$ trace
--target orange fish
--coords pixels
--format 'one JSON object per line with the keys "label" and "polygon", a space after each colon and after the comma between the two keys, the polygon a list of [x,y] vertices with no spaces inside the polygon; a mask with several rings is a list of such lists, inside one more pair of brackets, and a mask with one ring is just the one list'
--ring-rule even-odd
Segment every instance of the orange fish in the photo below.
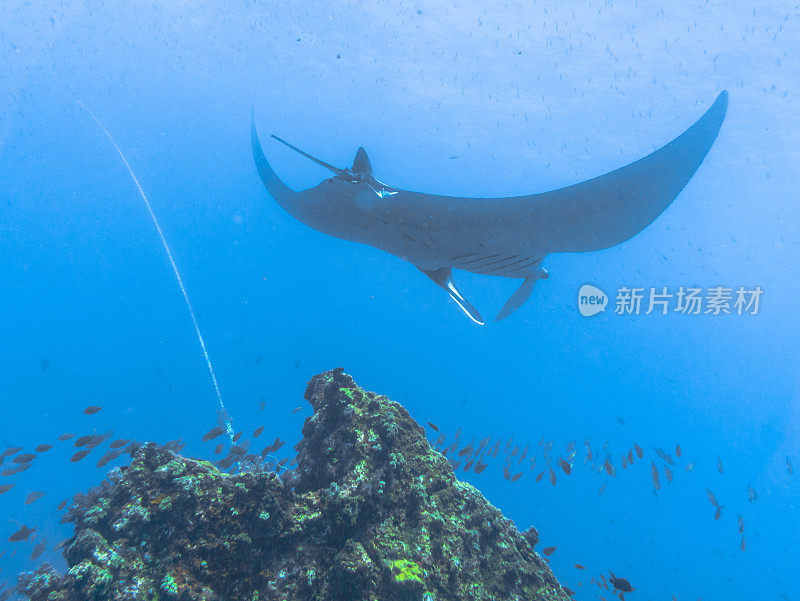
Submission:
{"label": "orange fish", "polygon": [[559,459],[559,463],[563,471],[568,475],[571,473],[571,467],[567,461],[560,457]]}
{"label": "orange fish", "polygon": [[549,556],[553,554],[557,549],[557,547],[555,546],[550,546],[552,547],[548,547],[544,548],[543,553],[545,556]]}
{"label": "orange fish", "polygon": [[638,457],[641,458],[643,457],[643,451],[641,447],[638,444],[634,443],[635,450]]}
{"label": "orange fish", "polygon": [[98,406],[87,406],[83,411],[84,414],[88,415],[92,415],[97,413],[102,410],[102,407]]}

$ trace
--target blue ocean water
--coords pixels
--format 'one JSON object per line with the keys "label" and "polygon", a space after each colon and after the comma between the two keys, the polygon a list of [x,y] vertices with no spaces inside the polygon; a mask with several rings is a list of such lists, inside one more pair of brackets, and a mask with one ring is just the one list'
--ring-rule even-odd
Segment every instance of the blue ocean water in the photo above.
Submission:
{"label": "blue ocean water", "polygon": [[[0,447],[52,443],[62,433],[92,434],[114,429],[115,437],[162,441],[184,438],[187,454],[212,455],[199,437],[216,423],[216,400],[189,316],[152,222],[124,166],[103,133],[70,96],[84,101],[112,132],[150,199],[181,270],[235,427],[295,442],[309,407],[301,398],[309,377],[340,365],[361,385],[402,402],[422,425],[432,421],[450,438],[460,427],[462,442],[490,435],[538,450],[539,464],[512,484],[496,463],[481,474],[459,472],[521,528],[536,525],[557,577],[583,601],[607,594],[587,581],[611,570],[633,582],[635,599],[798,599],[800,444],[797,293],[800,75],[792,62],[800,11],[790,4],[719,1],[679,3],[550,2],[202,3],[3,1],[0,23],[0,400]],[[359,145],[367,148],[377,179],[402,188],[459,196],[506,196],[551,190],[611,171],[653,151],[689,127],[724,89],[731,94],[727,117],[716,142],[695,176],[668,210],[636,238],[602,252],[552,255],[543,261],[550,274],[521,309],[501,322],[477,327],[416,267],[373,248],[325,236],[292,219],[268,196],[255,171],[249,143],[249,112],[254,107],[267,156],[277,172],[296,190],[316,185],[330,173],[269,139],[272,132],[337,166],[349,166]],[[61,567],[54,545],[70,534],[55,510],[57,503],[100,482],[95,456],[71,463],[72,441],[40,454],[31,470],[0,480],[16,486],[0,496],[0,583],[46,559]],[[762,288],[758,315],[615,314],[615,292],[622,287]],[[487,317],[495,314],[520,282],[455,272],[461,290]],[[587,319],[577,311],[578,289],[590,282],[610,295],[609,310]],[[544,467],[539,440],[552,441],[557,484],[534,478]],[[675,455],[677,443],[683,450],[668,484],[654,447]],[[609,453],[617,475],[583,463],[587,438],[596,459]],[[570,477],[555,463],[573,441],[578,454]],[[6,542],[22,523],[40,528],[30,542]],[[620,461],[636,442],[646,455],[624,470]],[[46,536],[51,548],[34,563],[29,560],[34,541]],[[705,490],[710,489],[725,508],[717,521]],[[653,495],[651,460],[661,469],[661,489]],[[23,500],[35,489],[47,494],[27,506]],[[742,515],[746,548],[742,552],[737,516]],[[81,412],[88,404],[104,407],[93,417]]]}

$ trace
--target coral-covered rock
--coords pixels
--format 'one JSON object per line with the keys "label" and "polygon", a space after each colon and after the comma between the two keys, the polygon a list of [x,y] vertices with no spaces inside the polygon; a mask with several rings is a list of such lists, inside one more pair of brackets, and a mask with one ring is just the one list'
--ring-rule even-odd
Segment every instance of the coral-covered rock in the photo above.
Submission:
{"label": "coral-covered rock", "polygon": [[69,514],[77,529],[63,551],[70,569],[60,576],[49,565],[20,577],[20,591],[34,601],[123,600],[127,601],[196,600],[312,600],[351,601],[568,600],[546,563],[532,548],[538,538],[533,528],[523,535],[471,485],[458,481],[448,460],[429,446],[422,429],[401,405],[360,388],[339,368],[313,377],[305,393],[315,412],[304,424],[295,471],[281,475],[258,468],[229,475],[206,461],[190,460],[152,444],[142,446],[129,465],[111,473],[111,485],[97,490]]}

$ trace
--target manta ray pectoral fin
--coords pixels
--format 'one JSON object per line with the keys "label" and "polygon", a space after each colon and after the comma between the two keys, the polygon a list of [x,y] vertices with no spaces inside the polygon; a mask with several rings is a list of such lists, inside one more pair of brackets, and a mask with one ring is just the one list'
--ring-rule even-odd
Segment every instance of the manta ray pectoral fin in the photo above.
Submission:
{"label": "manta ray pectoral fin", "polygon": [[438,285],[444,289],[459,306],[473,321],[479,325],[484,325],[484,321],[479,313],[464,297],[457,288],[452,278],[452,271],[450,267],[443,267],[435,270],[427,270],[420,268],[419,269]]}
{"label": "manta ray pectoral fin", "polygon": [[507,317],[521,306],[530,296],[533,290],[535,283],[540,279],[546,279],[550,276],[546,270],[542,269],[537,273],[526,277],[522,284],[506,302],[494,320],[499,321]]}

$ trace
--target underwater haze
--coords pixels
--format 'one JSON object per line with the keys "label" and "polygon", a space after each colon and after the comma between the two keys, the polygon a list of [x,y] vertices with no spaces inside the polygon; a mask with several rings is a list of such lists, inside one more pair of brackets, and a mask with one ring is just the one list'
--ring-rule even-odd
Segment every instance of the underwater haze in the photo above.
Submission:
{"label": "underwater haze", "polygon": [[[66,566],[57,545],[73,531],[60,522],[59,502],[98,484],[125,456],[97,469],[100,450],[79,461],[66,433],[160,442],[184,439],[188,455],[216,459],[202,435],[218,424],[219,404],[185,299],[147,207],[117,151],[83,104],[108,128],[149,200],[186,288],[233,428],[295,443],[311,410],[302,397],[310,377],[340,365],[362,386],[402,403],[419,424],[466,443],[487,436],[531,449],[524,463],[510,457],[513,482],[498,460],[481,473],[456,469],[522,530],[534,524],[557,579],[583,601],[611,596],[589,581],[612,571],[634,585],[626,600],[800,600],[800,316],[797,287],[800,221],[799,7],[792,2],[445,2],[111,2],[3,0],[0,10],[0,387],[0,450],[16,446],[37,456],[29,470],[0,477],[0,534],[0,592],[43,561]],[[337,168],[351,167],[359,146],[367,151],[376,179],[398,188],[457,197],[504,197],[551,191],[613,171],[660,149],[696,122],[726,90],[728,115],[698,171],[663,214],[634,238],[602,251],[548,254],[541,265],[549,272],[519,309],[501,321],[477,325],[415,265],[367,244],[356,244],[314,230],[282,210],[260,181],[251,150],[250,113],[253,108],[264,153],[278,176],[295,191],[316,186],[332,173],[269,137],[272,133]],[[491,319],[521,281],[456,271],[454,277],[465,298]],[[730,311],[676,311],[679,289],[731,289]],[[584,317],[578,291],[587,283],[608,296],[606,310]],[[643,289],[641,311],[617,311],[624,289]],[[669,305],[646,314],[651,293],[667,287]],[[758,305],[734,305],[739,288],[757,295]],[[8,541],[22,525],[39,528],[27,541]],[[47,548],[36,560],[29,559],[38,541]],[[22,466],[7,456],[0,470]]]}

